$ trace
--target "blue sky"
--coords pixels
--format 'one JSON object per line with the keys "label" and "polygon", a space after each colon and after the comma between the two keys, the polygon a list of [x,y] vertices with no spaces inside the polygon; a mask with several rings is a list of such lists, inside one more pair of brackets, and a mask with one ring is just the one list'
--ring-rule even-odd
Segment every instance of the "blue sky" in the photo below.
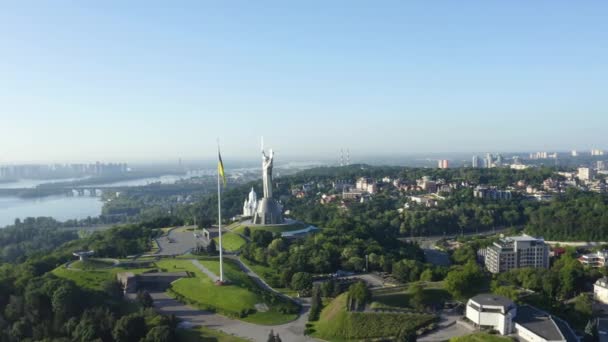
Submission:
{"label": "blue sky", "polygon": [[18,1],[0,3],[0,163],[20,161],[83,161],[212,159],[217,136],[221,139],[225,156],[246,157],[258,154],[260,136],[282,156],[303,157],[335,155],[342,146],[354,155],[481,151],[564,150],[608,146],[605,133],[608,122],[608,22],[608,2],[534,1],[213,1],[171,2],[141,1]]}

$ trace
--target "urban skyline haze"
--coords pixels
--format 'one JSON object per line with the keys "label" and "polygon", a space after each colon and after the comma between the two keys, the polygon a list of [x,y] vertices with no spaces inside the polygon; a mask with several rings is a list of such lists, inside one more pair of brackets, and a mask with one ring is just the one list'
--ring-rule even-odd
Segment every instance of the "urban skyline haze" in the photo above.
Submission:
{"label": "urban skyline haze", "polygon": [[65,1],[49,2],[24,1],[0,3],[1,62],[0,74],[0,162],[143,161],[214,158],[216,137],[221,139],[223,154],[232,158],[253,158],[259,151],[259,136],[282,156],[316,156],[334,160],[341,147],[359,155],[447,152],[560,150],[607,148],[605,131],[608,121],[605,91],[608,87],[608,47],[604,42],[608,33],[607,2],[593,1],[577,4],[559,1],[445,2],[431,8],[427,2],[310,1],[306,2],[189,2],[169,3],[143,1],[90,3]]}

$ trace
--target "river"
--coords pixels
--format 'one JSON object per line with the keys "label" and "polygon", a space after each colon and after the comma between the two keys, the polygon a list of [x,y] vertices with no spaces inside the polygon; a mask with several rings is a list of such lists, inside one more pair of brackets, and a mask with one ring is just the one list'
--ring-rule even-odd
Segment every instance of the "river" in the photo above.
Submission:
{"label": "river", "polygon": [[[22,198],[11,196],[4,197],[0,195],[0,228],[13,223],[16,218],[22,219],[29,217],[49,216],[62,221],[70,219],[84,219],[88,217],[96,217],[100,215],[103,204],[99,197],[79,196],[67,196],[63,195],[38,198]],[[164,175],[157,177],[144,178],[104,184],[99,184],[89,187],[100,188],[115,186],[141,186],[153,183],[160,182],[164,184],[172,184],[179,180],[207,174],[211,171],[207,170],[202,170],[189,172],[185,175]],[[0,189],[33,188],[41,184],[70,181],[79,180],[85,178],[75,178],[71,179],[43,180],[22,179],[14,182],[4,183],[0,183]]]}
{"label": "river", "polygon": [[95,217],[100,215],[103,203],[99,198],[95,197],[52,196],[41,198],[33,198],[24,199],[16,197],[0,197],[0,227],[12,224],[16,218],[22,219],[29,217],[49,216],[61,221],[72,219],[83,219],[89,216]]}

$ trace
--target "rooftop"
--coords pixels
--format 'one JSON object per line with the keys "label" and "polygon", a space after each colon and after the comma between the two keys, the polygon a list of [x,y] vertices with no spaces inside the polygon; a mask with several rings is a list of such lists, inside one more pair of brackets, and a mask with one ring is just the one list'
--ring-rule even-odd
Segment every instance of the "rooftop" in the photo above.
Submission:
{"label": "rooftop", "polygon": [[492,294],[480,294],[471,298],[472,301],[482,306],[500,306],[506,309],[510,307],[515,305],[513,301],[505,297]]}
{"label": "rooftop", "polygon": [[518,306],[518,311],[516,316],[513,321],[518,324],[549,341],[553,340],[558,341],[577,341],[576,337],[569,326],[563,321],[550,315],[547,313],[533,307],[526,305]]}

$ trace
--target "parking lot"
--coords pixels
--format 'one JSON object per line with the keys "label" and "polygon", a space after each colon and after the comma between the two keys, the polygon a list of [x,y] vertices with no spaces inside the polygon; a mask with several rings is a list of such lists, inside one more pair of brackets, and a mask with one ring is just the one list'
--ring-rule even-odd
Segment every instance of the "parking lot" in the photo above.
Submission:
{"label": "parking lot", "polygon": [[179,255],[184,254],[192,250],[199,244],[205,246],[207,245],[208,241],[199,234],[195,234],[193,231],[185,230],[192,227],[179,227],[170,231],[168,235],[156,239],[156,240],[161,250],[156,255]]}

